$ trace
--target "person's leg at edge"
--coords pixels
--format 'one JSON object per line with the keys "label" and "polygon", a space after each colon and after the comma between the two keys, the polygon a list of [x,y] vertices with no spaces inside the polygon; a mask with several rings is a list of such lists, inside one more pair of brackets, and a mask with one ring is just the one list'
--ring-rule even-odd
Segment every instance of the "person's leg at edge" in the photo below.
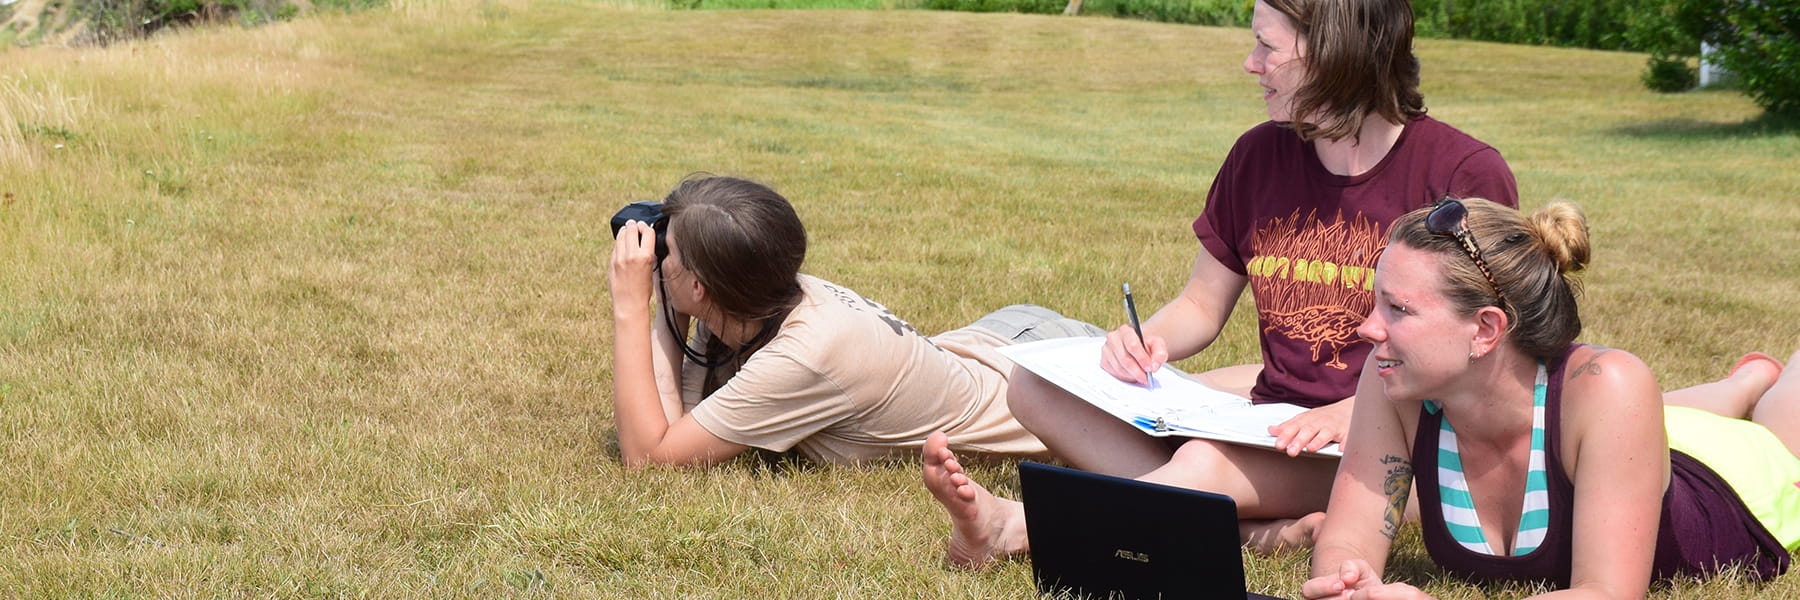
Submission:
{"label": "person's leg at edge", "polygon": [[[1240,536],[1245,546],[1259,553],[1268,554],[1287,549],[1311,548],[1318,528],[1325,516],[1323,512],[1313,512],[1299,518],[1245,520],[1240,523]],[[1262,365],[1258,363],[1222,367],[1199,373],[1195,377],[1205,385],[1248,398],[1262,370]],[[1409,505],[1411,519],[1417,521],[1416,503]]]}
{"label": "person's leg at edge", "polygon": [[1019,554],[1028,550],[1023,505],[1016,501],[998,498],[969,478],[949,448],[947,435],[937,431],[929,436],[923,448],[923,481],[932,494],[944,507],[952,520],[952,533],[946,552],[946,561],[953,566],[977,570],[983,568],[994,559]]}
{"label": "person's leg at edge", "polygon": [[1196,374],[1195,378],[1205,385],[1237,395],[1248,398],[1262,370],[1262,364],[1258,363],[1221,367]]}
{"label": "person's leg at edge", "polygon": [[1082,470],[1114,476],[1135,478],[1163,466],[1173,454],[1168,442],[1142,433],[1136,428],[1022,368],[1015,368],[1009,379],[1007,396],[1009,408],[1018,422],[1043,442],[1053,455],[1069,465]]}
{"label": "person's leg at edge", "polygon": [[[1792,453],[1800,457],[1800,368],[1789,368],[1782,371],[1776,382],[1764,393],[1756,404],[1750,420],[1762,425],[1774,433]],[[1800,360],[1800,351],[1796,351],[1788,360],[1788,365],[1796,365],[1795,361]]]}
{"label": "person's leg at edge", "polygon": [[1250,550],[1266,554],[1280,550],[1311,547],[1317,527],[1322,521],[1339,460],[1327,457],[1291,457],[1277,451],[1197,438],[1182,445],[1168,464],[1140,478],[1145,481],[1229,495],[1237,503],[1240,520],[1240,538]]}
{"label": "person's leg at edge", "polygon": [[1760,398],[1775,385],[1783,370],[1782,365],[1773,358],[1761,353],[1751,353],[1746,355],[1731,369],[1726,377],[1720,380],[1666,392],[1663,398],[1666,405],[1694,408],[1727,417],[1742,419],[1750,417]]}

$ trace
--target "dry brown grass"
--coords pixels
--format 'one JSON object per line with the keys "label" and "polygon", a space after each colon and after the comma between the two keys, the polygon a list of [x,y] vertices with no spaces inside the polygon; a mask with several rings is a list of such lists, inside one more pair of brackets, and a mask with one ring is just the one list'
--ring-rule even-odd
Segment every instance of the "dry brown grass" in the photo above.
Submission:
{"label": "dry brown grass", "polygon": [[[197,31],[103,49],[8,51],[0,71],[0,400],[0,597],[1030,597],[1027,565],[1014,561],[989,574],[947,573],[937,563],[945,524],[907,462],[852,468],[741,460],[713,472],[621,471],[611,447],[603,220],[626,201],[656,198],[692,170],[748,175],[772,183],[796,201],[816,240],[807,270],[863,291],[929,331],[959,326],[1000,305],[1031,300],[1094,322],[1117,321],[1117,282],[1128,279],[1147,306],[1176,292],[1196,248],[1186,227],[1230,141],[1262,117],[1251,81],[1235,71],[1247,44],[1244,32],[1108,20],[912,12],[687,12],[543,0],[535,2],[403,2],[388,12],[315,18],[258,29]],[[1741,124],[1755,109],[1729,92],[1657,96],[1637,89],[1635,55],[1428,41],[1422,46],[1433,113],[1501,147],[1518,173],[1528,207],[1558,197],[1581,201],[1593,219],[1600,255],[1589,278],[1588,339],[1637,351],[1673,386],[1717,376],[1743,350],[1785,351],[1796,344],[1800,179],[1796,133]],[[1192,369],[1254,360],[1253,325],[1241,317]],[[1303,574],[1294,558],[1254,561],[1257,584],[1291,595]],[[1669,596],[1800,595],[1789,577],[1771,589],[1714,582]],[[1453,598],[1506,593],[1440,581],[1430,588]],[[1013,470],[1002,463],[977,472],[1006,494]]]}

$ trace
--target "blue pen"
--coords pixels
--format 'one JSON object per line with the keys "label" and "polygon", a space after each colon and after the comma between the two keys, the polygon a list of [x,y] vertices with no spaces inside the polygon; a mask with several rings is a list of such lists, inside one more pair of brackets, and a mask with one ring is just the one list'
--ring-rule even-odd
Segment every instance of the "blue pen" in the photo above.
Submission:
{"label": "blue pen", "polygon": [[[1122,286],[1124,298],[1124,304],[1129,322],[1140,341],[1140,345],[1148,351],[1147,343],[1145,342],[1141,328],[1140,322],[1130,288],[1129,283],[1123,283]],[[1154,382],[1151,378],[1151,374],[1146,370],[1146,384],[1154,387]]]}

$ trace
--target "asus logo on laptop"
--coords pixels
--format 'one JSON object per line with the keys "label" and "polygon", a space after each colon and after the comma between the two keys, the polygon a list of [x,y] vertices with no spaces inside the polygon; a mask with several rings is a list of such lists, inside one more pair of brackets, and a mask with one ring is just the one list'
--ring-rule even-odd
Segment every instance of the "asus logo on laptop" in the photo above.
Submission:
{"label": "asus logo on laptop", "polygon": [[1142,563],[1146,563],[1150,562],[1150,556],[1146,553],[1140,553],[1134,552],[1124,549],[1120,549],[1115,552],[1115,557]]}

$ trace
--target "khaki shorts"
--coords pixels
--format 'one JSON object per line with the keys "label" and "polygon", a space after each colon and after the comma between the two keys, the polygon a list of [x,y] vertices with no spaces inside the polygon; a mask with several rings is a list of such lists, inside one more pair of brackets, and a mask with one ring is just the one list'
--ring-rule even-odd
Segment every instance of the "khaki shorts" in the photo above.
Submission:
{"label": "khaki shorts", "polygon": [[1001,308],[977,320],[972,326],[986,329],[1015,344],[1050,339],[1070,337],[1104,337],[1107,331],[1086,322],[1068,318],[1054,311],[1037,305],[1020,304]]}

